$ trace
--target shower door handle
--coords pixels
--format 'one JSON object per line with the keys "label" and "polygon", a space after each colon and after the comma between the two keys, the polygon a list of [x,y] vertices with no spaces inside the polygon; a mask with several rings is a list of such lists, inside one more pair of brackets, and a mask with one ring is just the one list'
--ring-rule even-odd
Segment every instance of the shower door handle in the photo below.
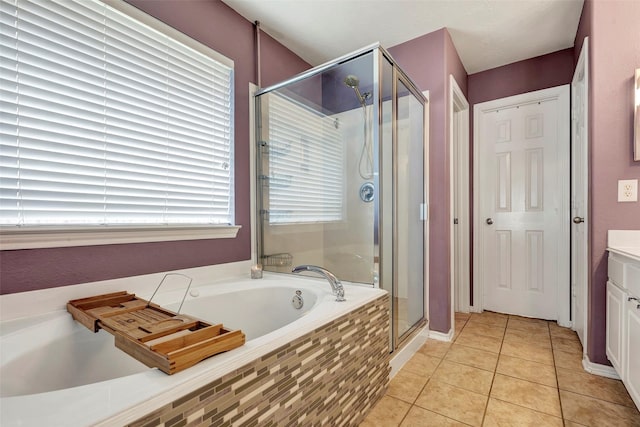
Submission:
{"label": "shower door handle", "polygon": [[486,224],[491,225],[494,223],[493,219],[491,218],[487,218],[486,220]]}

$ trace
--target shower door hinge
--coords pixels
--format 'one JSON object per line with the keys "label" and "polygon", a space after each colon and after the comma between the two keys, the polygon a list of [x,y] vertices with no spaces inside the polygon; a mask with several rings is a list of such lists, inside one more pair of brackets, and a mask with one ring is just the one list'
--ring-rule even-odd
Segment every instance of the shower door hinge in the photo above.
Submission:
{"label": "shower door hinge", "polygon": [[428,205],[425,203],[421,203],[420,206],[420,220],[423,221],[428,221]]}

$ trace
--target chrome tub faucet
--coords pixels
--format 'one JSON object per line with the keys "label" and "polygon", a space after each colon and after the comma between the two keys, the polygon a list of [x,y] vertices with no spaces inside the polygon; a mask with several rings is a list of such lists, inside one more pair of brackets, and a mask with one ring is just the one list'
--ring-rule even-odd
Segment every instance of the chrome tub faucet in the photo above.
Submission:
{"label": "chrome tub faucet", "polygon": [[336,297],[336,301],[341,302],[346,300],[344,296],[345,295],[343,286],[339,279],[335,275],[325,268],[313,265],[301,265],[296,267],[292,271],[292,273],[298,273],[306,271],[316,273],[326,278],[330,285],[332,289],[333,293]]}

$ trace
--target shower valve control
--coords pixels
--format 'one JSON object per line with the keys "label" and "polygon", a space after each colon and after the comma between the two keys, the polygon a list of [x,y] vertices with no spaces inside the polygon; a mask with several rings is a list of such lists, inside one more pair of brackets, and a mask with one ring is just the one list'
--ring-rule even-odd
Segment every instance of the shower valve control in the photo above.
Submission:
{"label": "shower valve control", "polygon": [[359,194],[360,193],[361,200],[368,203],[374,200],[375,191],[374,190],[374,184],[371,182],[365,182],[360,188]]}

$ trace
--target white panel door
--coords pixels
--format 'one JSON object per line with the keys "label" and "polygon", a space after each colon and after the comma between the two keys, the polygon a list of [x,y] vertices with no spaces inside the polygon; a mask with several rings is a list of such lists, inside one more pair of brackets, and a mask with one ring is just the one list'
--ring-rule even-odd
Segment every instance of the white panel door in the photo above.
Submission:
{"label": "white panel door", "polygon": [[586,332],[587,324],[587,283],[588,253],[587,212],[588,196],[588,69],[588,38],[585,38],[572,82],[572,107],[571,188],[572,192],[571,201],[571,213],[573,222],[571,232],[572,239],[571,250],[571,268],[572,324],[585,350],[587,347],[587,336]]}
{"label": "white panel door", "polygon": [[482,244],[481,248],[483,303],[484,309],[500,312],[553,320],[558,319],[558,292],[559,280],[566,275],[558,273],[565,267],[560,265],[562,259],[567,262],[564,250],[569,244],[560,240],[563,233],[561,214],[568,211],[568,180],[569,166],[565,150],[568,154],[569,141],[562,137],[559,109],[566,106],[555,98],[534,102],[516,103],[500,109],[482,112],[480,116],[478,157],[479,175],[479,209]]}

